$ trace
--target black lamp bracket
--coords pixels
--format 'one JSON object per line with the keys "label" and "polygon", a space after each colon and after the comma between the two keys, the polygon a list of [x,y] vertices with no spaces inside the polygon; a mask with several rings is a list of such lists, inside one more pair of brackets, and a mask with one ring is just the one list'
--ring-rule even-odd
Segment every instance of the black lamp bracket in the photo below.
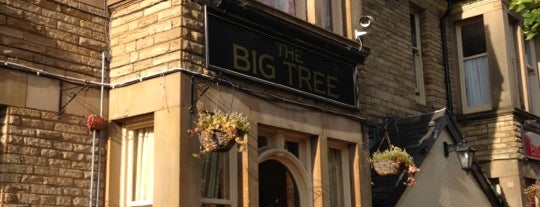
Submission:
{"label": "black lamp bracket", "polygon": [[455,151],[455,146],[451,144],[446,143],[448,142],[443,142],[444,152],[445,157],[449,157],[448,156],[451,151]]}

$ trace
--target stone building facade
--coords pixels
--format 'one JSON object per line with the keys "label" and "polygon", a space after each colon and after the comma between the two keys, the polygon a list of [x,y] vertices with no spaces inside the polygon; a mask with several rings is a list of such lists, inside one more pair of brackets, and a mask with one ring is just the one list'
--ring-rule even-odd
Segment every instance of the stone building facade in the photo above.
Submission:
{"label": "stone building facade", "polygon": [[[519,33],[519,17],[509,10],[507,1],[494,0],[472,1],[417,0],[403,1],[378,0],[312,1],[290,0],[295,6],[273,5],[267,1],[113,0],[104,1],[46,0],[28,2],[0,0],[0,186],[0,204],[8,206],[85,206],[95,200],[101,206],[261,206],[273,199],[258,193],[277,190],[268,186],[266,171],[282,176],[283,183],[275,184],[290,190],[274,198],[278,205],[321,206],[371,206],[371,176],[368,147],[376,136],[373,130],[394,120],[447,108],[466,139],[476,150],[476,160],[508,206],[523,206],[526,202],[522,189],[540,179],[538,165],[527,149],[524,132],[540,132],[535,122],[540,114],[537,65],[534,41],[525,41]],[[241,74],[209,64],[211,38],[207,36],[208,12],[256,35],[261,45],[273,38],[298,46],[291,54],[325,58],[354,67],[353,73],[357,103],[340,103],[340,99],[310,93],[322,91],[316,79],[312,84],[318,90],[306,91]],[[200,150],[198,140],[187,133],[197,118],[196,110],[217,110],[241,112],[247,116],[252,127],[245,139],[248,147],[244,152],[231,151],[199,158],[192,156]],[[486,48],[479,56],[486,57],[489,65],[490,94],[489,105],[479,107],[468,104],[465,64],[469,57],[464,55],[462,29],[479,22],[484,24]],[[90,202],[90,188],[93,137],[85,125],[87,115],[103,113],[108,123],[103,139],[102,158],[98,195]],[[269,67],[264,56],[265,48],[249,45],[250,53],[238,53],[249,46],[241,44],[234,57],[238,68],[250,61],[253,71],[264,73]],[[363,15],[373,16],[375,20],[368,28],[361,28],[356,21]],[[134,146],[151,146],[150,161],[137,160],[137,154],[147,152]],[[355,38],[355,30],[366,30],[368,34],[360,37],[361,45]],[[243,38],[246,34],[232,32],[222,35]],[[285,56],[284,61],[295,60],[298,64],[310,62]],[[99,83],[104,69],[106,85]],[[300,82],[308,85],[307,76],[301,76]],[[104,99],[99,98],[102,85],[105,91]],[[224,50],[221,56],[229,57],[232,52]],[[337,186],[335,177],[345,179]],[[205,172],[216,173],[211,180]],[[341,8],[329,12],[323,8]],[[335,85],[327,84],[329,92]],[[259,56],[249,60],[248,55]]]}
{"label": "stone building facade", "polygon": [[[508,2],[502,1],[490,1],[488,2],[470,2],[457,4],[449,20],[455,21],[456,51],[456,57],[454,61],[458,67],[459,73],[453,80],[457,89],[455,98],[457,119],[467,140],[474,146],[477,151],[476,161],[480,164],[509,206],[522,206],[529,205],[528,198],[523,193],[523,189],[539,180],[537,158],[532,150],[536,144],[534,138],[525,136],[526,133],[538,133],[535,122],[540,114],[538,110],[539,103],[538,82],[538,57],[536,52],[538,44],[536,40],[525,40],[521,32],[520,17],[508,9]],[[467,101],[474,98],[467,95],[467,88],[471,88],[464,80],[469,74],[465,71],[466,67],[462,65],[469,61],[466,56],[467,50],[463,38],[467,37],[467,33],[459,32],[471,25],[479,25],[478,21],[483,23],[485,44],[485,57],[490,68],[488,73],[489,83],[488,98],[484,105],[474,105]]]}
{"label": "stone building facade", "polygon": [[[375,121],[413,115],[438,108],[447,107],[454,115],[466,140],[476,149],[476,159],[508,206],[524,206],[527,202],[522,190],[538,180],[536,158],[528,148],[533,148],[523,133],[537,133],[538,108],[539,102],[538,94],[537,45],[535,40],[526,41],[521,34],[520,17],[509,9],[507,1],[449,1],[445,2],[427,1],[363,1],[363,14],[373,15],[377,21],[370,32],[377,35],[365,36],[365,46],[372,48],[391,48],[382,50],[372,49],[371,54],[362,67],[363,84],[361,88],[367,97],[361,100],[366,102],[363,106],[366,110],[361,112]],[[489,79],[488,93],[489,98],[483,106],[470,107],[467,98],[468,88],[464,63],[469,59],[463,54],[465,46],[462,39],[467,33],[460,33],[465,26],[475,22],[482,22],[485,30],[480,34],[484,37],[475,40],[485,42],[483,54],[488,61],[489,71],[483,75]],[[412,20],[406,17],[412,14],[418,15],[420,31],[423,77],[425,104],[415,99],[414,68],[415,45],[411,48],[411,35],[415,34],[410,27]],[[445,24],[446,46],[441,39],[441,23]],[[445,67],[447,63],[448,71],[445,77]],[[448,58],[445,63],[445,49]]]}
{"label": "stone building facade", "polygon": [[[108,161],[106,205],[113,206],[140,205],[169,206],[213,206],[217,205],[234,206],[262,206],[271,201],[278,205],[293,205],[312,206],[324,206],[334,202],[342,202],[349,206],[361,206],[370,204],[368,164],[363,158],[367,152],[362,147],[366,132],[358,117],[347,118],[344,114],[348,111],[327,103],[321,103],[309,98],[301,98],[296,94],[240,79],[206,67],[207,54],[205,49],[210,46],[205,38],[205,4],[192,1],[113,1],[109,3],[111,11],[111,83],[121,86],[110,90],[111,103],[124,103],[110,105],[109,118],[112,122],[112,127]],[[246,138],[247,150],[238,154],[234,148],[228,153],[205,155],[199,159],[192,156],[199,151],[199,143],[187,133],[196,119],[196,111],[203,110],[211,111],[216,109],[231,112],[239,112],[248,116],[252,128]],[[151,127],[156,151],[153,166],[153,192],[140,197],[131,194],[129,185],[137,185],[130,181],[130,176],[138,176],[129,170],[130,142],[129,133],[137,133],[140,127]],[[319,31],[312,25],[297,20],[292,24],[286,22],[294,19],[254,1],[246,5],[250,10],[271,13],[282,16],[272,18],[256,16],[253,23],[259,20],[277,22],[285,27],[300,24],[299,32],[332,35],[326,31]],[[328,192],[331,179],[324,169],[336,163],[326,156],[336,153],[343,165],[338,167],[346,184],[340,184],[341,198],[333,201]],[[274,199],[265,197],[274,187],[262,181],[269,180],[271,176],[282,176],[284,183],[276,182],[276,186],[288,186],[292,191]],[[338,43],[358,47],[353,41],[336,35],[329,38],[319,38],[331,45]],[[234,15],[243,15],[237,1],[221,2]],[[229,166],[217,171],[207,169],[217,157],[219,161],[217,166]],[[301,110],[293,110],[295,96],[299,100]],[[267,166],[277,170],[270,175],[261,169]],[[351,14],[359,16],[359,5],[350,5],[356,8]],[[269,99],[268,96],[282,97],[282,101]],[[231,52],[223,51],[223,56],[229,56]],[[255,47],[251,49],[260,51],[265,49]],[[308,53],[304,48],[296,51]],[[208,172],[218,173],[211,177]],[[142,81],[132,82],[141,77]],[[260,97],[257,93],[267,94]]]}
{"label": "stone building facade", "polygon": [[3,146],[2,173],[2,204],[7,206],[20,204],[33,205],[64,206],[87,206],[89,178],[91,142],[84,124],[84,117],[65,115],[59,120],[57,112],[42,111],[15,107],[4,107],[2,116],[4,121],[3,126],[5,130],[4,136],[6,141]]}
{"label": "stone building facade", "polygon": [[[445,80],[443,62],[443,51],[440,32],[440,16],[446,11],[446,1],[416,1],[364,1],[362,9],[365,15],[372,15],[376,21],[369,29],[369,33],[363,39],[364,45],[369,48],[371,53],[361,70],[361,92],[365,98],[361,99],[362,105],[361,113],[370,118],[375,122],[385,117],[396,116],[406,116],[435,110],[446,107]],[[422,58],[423,70],[423,96],[420,101],[416,94],[415,72],[413,68],[413,52],[411,44],[412,34],[410,24],[410,14],[417,14]],[[451,71],[450,76],[455,77],[454,71]],[[452,44],[448,46],[450,52]]]}
{"label": "stone building facade", "polygon": [[[92,153],[92,137],[86,127],[86,116],[91,113],[99,115],[99,89],[94,85],[72,80],[78,79],[98,82],[101,75],[101,53],[108,48],[106,26],[108,18],[104,11],[104,3],[99,1],[18,1],[2,0],[0,6],[0,92],[0,206],[88,206]],[[101,173],[101,190],[104,183],[104,173]],[[51,78],[50,74],[57,74],[56,78]]]}

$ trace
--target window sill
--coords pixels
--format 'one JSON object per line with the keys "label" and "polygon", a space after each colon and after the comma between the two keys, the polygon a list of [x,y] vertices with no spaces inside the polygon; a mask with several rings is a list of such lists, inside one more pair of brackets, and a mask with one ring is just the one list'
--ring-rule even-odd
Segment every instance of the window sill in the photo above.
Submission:
{"label": "window sill", "polygon": [[495,118],[499,116],[501,116],[513,114],[519,111],[517,108],[504,108],[506,109],[490,110],[484,111],[466,114],[461,114],[456,116],[458,122],[464,122],[475,121],[481,119],[486,119]]}

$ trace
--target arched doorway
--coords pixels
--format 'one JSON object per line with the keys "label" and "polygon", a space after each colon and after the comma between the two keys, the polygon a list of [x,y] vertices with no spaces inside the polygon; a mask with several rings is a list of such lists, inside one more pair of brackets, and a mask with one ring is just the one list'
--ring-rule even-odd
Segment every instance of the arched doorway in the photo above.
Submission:
{"label": "arched doorway", "polygon": [[270,159],[259,164],[259,207],[300,207],[300,203],[297,186],[292,175],[283,164],[276,160]]}
{"label": "arched doorway", "polygon": [[300,207],[313,206],[312,194],[310,190],[311,188],[311,183],[307,171],[302,166],[296,157],[291,153],[282,149],[266,149],[259,156],[259,207]]}

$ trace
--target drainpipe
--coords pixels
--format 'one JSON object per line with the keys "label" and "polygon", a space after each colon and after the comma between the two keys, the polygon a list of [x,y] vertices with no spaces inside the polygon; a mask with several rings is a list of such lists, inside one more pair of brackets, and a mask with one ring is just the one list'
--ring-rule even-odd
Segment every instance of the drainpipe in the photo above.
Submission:
{"label": "drainpipe", "polygon": [[[95,170],[95,150],[96,130],[92,130],[92,151],[90,184],[89,207],[92,207],[93,197],[95,194],[95,207],[99,207],[100,183],[101,161],[102,149],[101,151],[102,145],[103,130],[99,130],[99,136],[97,137],[98,141],[98,155],[97,178],[97,182],[94,178]],[[100,101],[99,116],[103,118],[103,111],[104,89],[105,84],[104,81],[106,63],[108,62],[110,57],[108,52],[104,51],[102,54],[101,77],[100,97]],[[98,187],[94,188],[94,181]]]}
{"label": "drainpipe", "polygon": [[453,5],[453,0],[448,0],[447,6],[447,10],[444,13],[439,19],[440,23],[440,29],[442,45],[443,55],[444,72],[445,80],[446,91],[447,109],[452,115],[453,113],[452,99],[451,88],[450,74],[449,65],[448,48],[446,34],[446,19],[450,13],[452,9]]}

